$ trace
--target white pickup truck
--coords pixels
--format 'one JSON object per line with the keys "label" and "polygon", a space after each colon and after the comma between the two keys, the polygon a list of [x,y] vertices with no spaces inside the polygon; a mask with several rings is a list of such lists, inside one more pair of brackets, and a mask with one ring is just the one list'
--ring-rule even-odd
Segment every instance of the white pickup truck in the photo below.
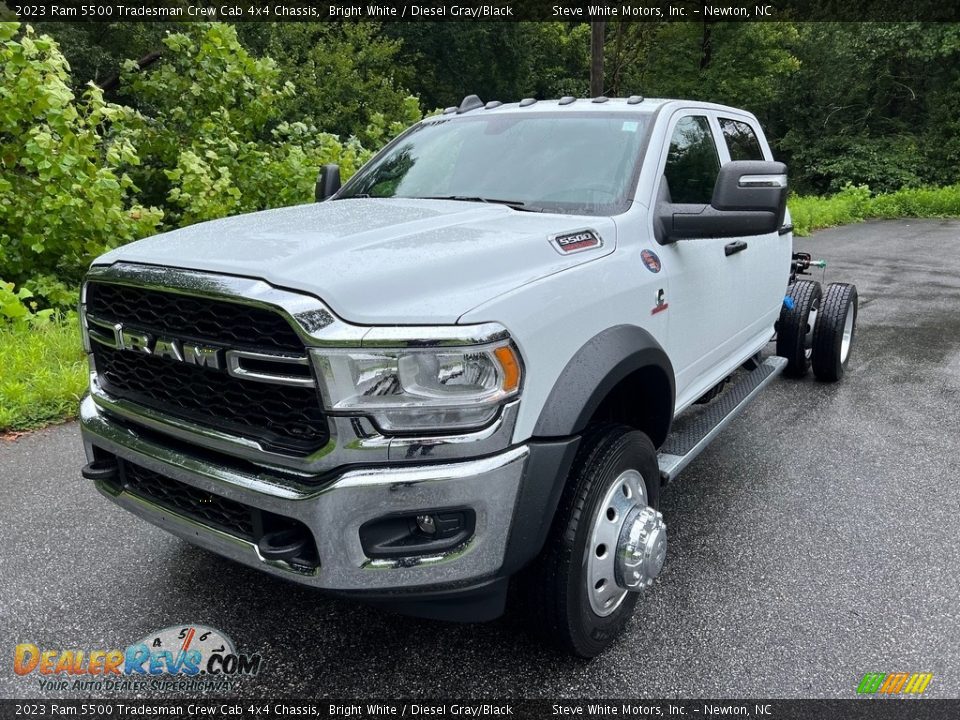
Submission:
{"label": "white pickup truck", "polygon": [[[470,95],[461,105],[415,124],[381,151],[341,188],[337,166],[325,166],[317,182],[317,202],[203,223],[129,244],[96,259],[85,282],[81,302],[85,344],[91,362],[90,391],[81,406],[87,477],[109,500],[188,541],[283,578],[426,616],[479,622],[502,614],[511,578],[543,635],[580,657],[596,656],[620,634],[642,592],[656,580],[665,562],[668,533],[658,508],[660,492],[747,402],[782,370],[838,380],[850,355],[858,302],[854,286],[797,280],[813,260],[792,250],[785,165],[775,162],[756,117],[742,110],[706,103],[633,97],[484,103]],[[761,354],[776,332],[776,355]]]}

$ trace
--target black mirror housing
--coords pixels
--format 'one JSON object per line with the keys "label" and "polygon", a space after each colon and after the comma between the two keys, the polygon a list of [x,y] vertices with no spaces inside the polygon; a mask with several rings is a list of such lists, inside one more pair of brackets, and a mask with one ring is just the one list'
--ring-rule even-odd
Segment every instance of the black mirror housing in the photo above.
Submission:
{"label": "black mirror housing", "polygon": [[315,202],[321,202],[333,196],[341,187],[340,170],[338,164],[327,164],[322,166],[319,172],[315,188]]}
{"label": "black mirror housing", "polygon": [[684,239],[750,236],[765,234],[779,230],[784,221],[787,195],[787,167],[784,163],[769,161],[731,161],[720,167],[710,205],[679,204],[663,202],[657,206],[657,238],[662,244]]}
{"label": "black mirror housing", "polygon": [[784,163],[763,161],[732,161],[722,166],[718,174],[710,206],[722,211],[741,211],[774,212],[782,224],[786,206],[787,188],[787,168]]}

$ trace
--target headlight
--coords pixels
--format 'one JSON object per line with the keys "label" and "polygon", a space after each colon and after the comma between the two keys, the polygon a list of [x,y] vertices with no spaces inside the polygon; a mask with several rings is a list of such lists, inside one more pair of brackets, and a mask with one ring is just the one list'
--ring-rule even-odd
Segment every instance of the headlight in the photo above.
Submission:
{"label": "headlight", "polygon": [[519,393],[522,371],[518,355],[510,342],[499,342],[482,346],[455,348],[446,347],[398,349],[315,349],[311,351],[315,366],[322,381],[325,403],[331,411],[362,413],[371,416],[384,431],[413,431],[476,428],[493,419],[503,402]]}

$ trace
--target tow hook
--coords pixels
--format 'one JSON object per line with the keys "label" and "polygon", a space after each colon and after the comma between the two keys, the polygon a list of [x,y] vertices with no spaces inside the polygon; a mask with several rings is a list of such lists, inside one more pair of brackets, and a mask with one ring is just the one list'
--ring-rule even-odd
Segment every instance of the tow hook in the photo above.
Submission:
{"label": "tow hook", "polygon": [[260,539],[257,544],[260,555],[265,559],[272,560],[290,561],[302,555],[307,549],[308,539],[305,532],[299,528],[289,528],[264,534]]}
{"label": "tow hook", "polygon": [[81,474],[85,479],[94,481],[115,482],[119,479],[119,466],[115,459],[108,459],[106,460],[96,460],[85,465],[81,470]]}

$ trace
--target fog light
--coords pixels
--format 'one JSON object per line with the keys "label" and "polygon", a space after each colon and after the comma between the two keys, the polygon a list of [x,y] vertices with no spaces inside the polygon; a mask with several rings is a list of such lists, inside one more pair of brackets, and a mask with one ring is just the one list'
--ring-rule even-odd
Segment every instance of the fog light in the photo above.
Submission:
{"label": "fog light", "polygon": [[424,509],[407,514],[390,515],[366,522],[359,528],[359,538],[365,554],[369,558],[413,557],[423,555],[434,555],[452,550],[466,542],[473,536],[476,526],[476,512],[470,508],[447,508],[443,509]]}
{"label": "fog light", "polygon": [[419,530],[425,534],[430,535],[434,535],[437,531],[435,519],[432,515],[418,515],[416,518],[416,523]]}

